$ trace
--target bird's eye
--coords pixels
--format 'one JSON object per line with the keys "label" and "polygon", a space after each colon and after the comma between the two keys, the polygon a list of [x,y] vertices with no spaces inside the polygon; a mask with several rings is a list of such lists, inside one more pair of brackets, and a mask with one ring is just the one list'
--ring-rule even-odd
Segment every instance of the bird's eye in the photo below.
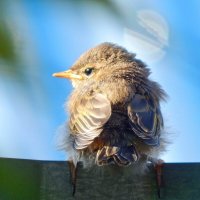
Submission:
{"label": "bird's eye", "polygon": [[86,68],[84,72],[87,76],[91,75],[94,69],[95,68]]}

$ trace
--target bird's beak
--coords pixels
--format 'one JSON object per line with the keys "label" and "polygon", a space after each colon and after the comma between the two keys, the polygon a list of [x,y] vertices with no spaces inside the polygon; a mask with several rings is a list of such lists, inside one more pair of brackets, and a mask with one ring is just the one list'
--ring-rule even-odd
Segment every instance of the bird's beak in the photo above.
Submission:
{"label": "bird's beak", "polygon": [[55,73],[51,76],[62,78],[74,79],[78,79],[81,80],[82,78],[82,76],[80,75],[74,74],[72,70],[68,70],[66,71]]}

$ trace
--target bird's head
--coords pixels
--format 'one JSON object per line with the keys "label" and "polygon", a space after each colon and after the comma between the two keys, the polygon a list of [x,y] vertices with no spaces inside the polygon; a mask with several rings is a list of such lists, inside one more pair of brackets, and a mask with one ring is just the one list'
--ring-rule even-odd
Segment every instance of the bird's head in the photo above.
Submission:
{"label": "bird's head", "polygon": [[149,75],[149,71],[141,61],[136,59],[134,54],[130,53],[124,48],[111,43],[103,43],[89,50],[80,57],[69,70],[61,72],[55,73],[52,75],[56,77],[66,78],[71,80],[74,87],[81,85],[89,81],[89,82],[93,81],[97,82],[107,81],[111,81],[117,78],[126,79],[132,79],[136,77],[144,76],[145,77]]}

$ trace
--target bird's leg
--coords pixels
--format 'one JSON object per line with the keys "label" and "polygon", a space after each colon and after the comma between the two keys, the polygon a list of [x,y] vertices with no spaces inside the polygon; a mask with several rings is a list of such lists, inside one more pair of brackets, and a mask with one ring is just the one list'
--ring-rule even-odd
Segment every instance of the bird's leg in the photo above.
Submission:
{"label": "bird's leg", "polygon": [[68,164],[69,162],[70,176],[70,182],[72,185],[72,195],[74,196],[76,191],[76,187],[77,173],[77,166],[74,165],[73,161],[69,161]]}
{"label": "bird's leg", "polygon": [[161,187],[163,183],[162,177],[163,179],[163,173],[162,175],[164,161],[160,159],[159,159],[155,165],[156,175],[157,179],[158,191],[158,197],[161,198],[161,194],[160,193]]}
{"label": "bird's leg", "polygon": [[158,195],[158,197],[161,198],[161,194],[160,193],[162,184],[163,184],[162,176],[163,176],[162,172],[164,161],[161,159],[157,159],[150,157],[148,160],[153,163],[156,173],[156,177],[158,190],[157,189]]}

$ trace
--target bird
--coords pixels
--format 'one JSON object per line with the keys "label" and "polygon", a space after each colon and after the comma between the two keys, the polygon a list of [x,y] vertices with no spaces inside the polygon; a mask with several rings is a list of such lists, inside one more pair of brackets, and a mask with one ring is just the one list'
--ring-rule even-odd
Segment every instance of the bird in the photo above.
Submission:
{"label": "bird", "polygon": [[142,161],[143,166],[147,166],[148,162],[160,163],[159,154],[165,151],[166,144],[163,118],[160,103],[166,99],[166,93],[157,82],[150,79],[150,70],[142,60],[136,58],[136,54],[128,51],[120,45],[108,42],[104,42],[88,50],[79,57],[69,70],[52,74],[55,77],[66,78],[71,80],[74,89],[65,105],[67,112],[69,112],[69,119],[64,126],[64,138],[62,142],[63,148],[68,153],[71,166],[71,175],[75,193],[76,171],[77,162],[81,161],[85,164],[101,166],[108,165],[115,165],[122,167],[132,165],[136,165]]}

